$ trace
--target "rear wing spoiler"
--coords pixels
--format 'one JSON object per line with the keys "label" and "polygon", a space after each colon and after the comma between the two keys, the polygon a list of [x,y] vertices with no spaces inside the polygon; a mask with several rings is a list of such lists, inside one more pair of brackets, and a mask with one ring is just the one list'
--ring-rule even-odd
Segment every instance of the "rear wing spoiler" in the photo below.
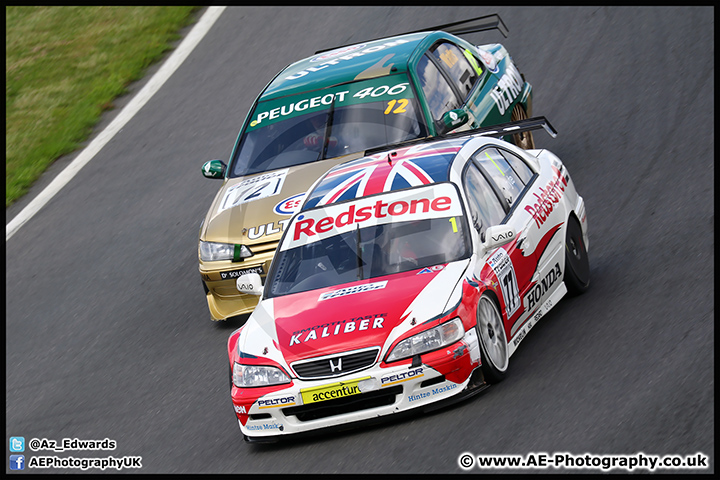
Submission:
{"label": "rear wing spoiler", "polygon": [[509,135],[535,130],[543,129],[553,138],[557,138],[557,131],[544,116],[540,116],[492,126],[484,127],[480,127],[475,129],[457,132],[441,137],[444,138],[451,138],[469,135],[475,135],[490,136],[498,138]]}
{"label": "rear wing spoiler", "polygon": [[[441,30],[454,35],[460,35],[497,29],[506,39],[508,34],[508,29],[498,14],[494,14],[488,15],[454,22],[391,35],[394,36],[404,35],[426,31],[434,31]],[[359,43],[368,42],[388,38],[388,36],[385,36],[376,38],[315,51],[315,55],[337,49],[342,48]]]}
{"label": "rear wing spoiler", "polygon": [[486,136],[498,138],[528,131],[543,129],[554,139],[557,135],[557,131],[544,116],[540,116],[497,125],[477,128],[453,133],[442,136],[432,137],[427,137],[420,139],[415,139],[395,144],[372,148],[365,151],[363,155],[367,156],[411,145],[441,140],[464,137],[475,136]]}
{"label": "rear wing spoiler", "polygon": [[426,28],[403,33],[406,34],[416,33],[424,31],[432,31],[441,30],[454,35],[460,35],[496,29],[506,38],[509,32],[507,27],[498,14],[494,14],[483,16],[436,26]]}

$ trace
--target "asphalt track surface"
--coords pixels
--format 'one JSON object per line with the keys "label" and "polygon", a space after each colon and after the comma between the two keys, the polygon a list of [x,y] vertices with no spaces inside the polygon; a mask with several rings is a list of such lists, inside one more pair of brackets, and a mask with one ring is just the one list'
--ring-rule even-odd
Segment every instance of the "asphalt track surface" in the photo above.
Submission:
{"label": "asphalt track surface", "polygon": [[[142,456],[142,473],[462,473],[457,461],[461,453],[519,455],[534,453],[691,455],[700,452],[710,457],[708,472],[714,472],[714,16],[713,8],[259,8],[229,7],[195,51],[141,111],[60,193],[6,243],[6,437],[116,440],[114,451],[24,454],[84,457]],[[228,396],[226,340],[238,324],[210,322],[197,268],[198,226],[220,184],[203,178],[199,169],[206,159],[227,159],[243,119],[256,95],[282,67],[317,50],[496,12],[510,28],[509,39],[494,31],[467,36],[475,44],[503,42],[534,88],[534,115],[545,115],[560,133],[556,140],[536,132],[536,143],[562,157],[586,203],[590,232],[591,288],[584,296],[563,299],[531,332],[511,360],[509,378],[479,395],[436,413],[395,420],[373,427],[273,445],[244,444]],[[47,173],[30,197],[69,160],[68,156]],[[5,212],[9,222],[27,199]]]}

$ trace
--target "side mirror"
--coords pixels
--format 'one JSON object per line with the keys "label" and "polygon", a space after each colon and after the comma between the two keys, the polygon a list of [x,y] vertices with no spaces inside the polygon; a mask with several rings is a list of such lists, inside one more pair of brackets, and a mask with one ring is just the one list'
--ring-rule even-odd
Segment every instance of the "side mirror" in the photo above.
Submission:
{"label": "side mirror", "polygon": [[237,280],[236,283],[237,290],[241,293],[252,295],[262,295],[263,287],[260,275],[256,273],[249,273],[241,275]]}
{"label": "side mirror", "polygon": [[495,226],[492,226],[487,229],[485,235],[485,239],[483,243],[483,248],[488,251],[506,244],[512,241],[516,236],[516,232],[513,227],[506,225],[499,225]]}
{"label": "side mirror", "polygon": [[223,179],[225,175],[226,165],[223,161],[219,160],[210,160],[212,161],[205,162],[202,167],[202,173],[206,178],[219,179]]}
{"label": "side mirror", "polygon": [[468,121],[468,113],[463,109],[455,109],[447,112],[443,115],[441,124],[439,130],[441,130],[440,134],[441,133],[445,133],[453,130],[467,123]]}

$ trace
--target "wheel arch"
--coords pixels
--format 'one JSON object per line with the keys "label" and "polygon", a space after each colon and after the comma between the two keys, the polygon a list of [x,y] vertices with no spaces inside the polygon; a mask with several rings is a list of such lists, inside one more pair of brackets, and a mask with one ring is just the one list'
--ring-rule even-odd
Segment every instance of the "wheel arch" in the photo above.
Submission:
{"label": "wheel arch", "polygon": [[[487,288],[480,292],[477,298],[478,305],[483,295],[487,295],[493,302],[497,308],[500,313],[501,318],[505,332],[506,338],[509,338],[509,332],[507,331],[506,320],[506,314],[504,309],[500,303],[498,295],[492,288]],[[475,319],[477,325],[477,316],[478,314],[476,306]]]}

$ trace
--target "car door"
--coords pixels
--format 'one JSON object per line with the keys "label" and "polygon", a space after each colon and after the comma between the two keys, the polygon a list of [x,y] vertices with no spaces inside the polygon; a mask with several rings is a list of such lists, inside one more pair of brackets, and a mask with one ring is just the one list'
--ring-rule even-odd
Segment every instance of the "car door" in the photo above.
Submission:
{"label": "car door", "polygon": [[[480,242],[484,242],[487,229],[492,226],[503,224],[508,217],[509,209],[502,196],[488,175],[476,162],[471,160],[467,163],[462,176],[463,185],[468,203],[468,208],[470,215],[470,222],[478,234]],[[483,279],[483,270],[486,264],[491,268],[497,278],[497,284],[491,281],[491,286],[497,293],[499,289],[500,307],[506,319],[506,332],[510,328],[512,319],[521,314],[521,288],[528,280],[518,277],[517,261],[524,259],[516,253],[515,240],[489,252],[483,252],[476,265],[475,278]]]}
{"label": "car door", "polygon": [[[557,288],[562,280],[561,257],[563,253],[562,224],[566,214],[562,210],[561,203],[553,202],[561,193],[559,189],[562,183],[549,167],[536,173],[521,156],[507,148],[497,147],[486,147],[477,152],[472,158],[483,170],[507,210],[507,215],[503,222],[515,228],[517,240],[505,246],[513,264],[517,278],[521,305],[510,320],[510,340]],[[557,206],[555,215],[550,211],[549,204]],[[538,215],[540,208],[543,215]]]}
{"label": "car door", "polygon": [[[490,226],[501,224],[512,226],[518,235],[515,239],[492,252],[486,260],[497,276],[504,303],[501,307],[505,311],[507,337],[510,342],[534,311],[532,301],[533,287],[539,277],[538,264],[540,253],[536,247],[543,242],[543,232],[528,223],[533,219],[524,208],[525,204],[530,201],[528,195],[539,175],[534,171],[518,156],[503,148],[491,146],[485,146],[472,155],[463,180],[472,217],[478,216],[482,223],[480,227],[483,232]],[[485,213],[475,213],[483,208]]]}

